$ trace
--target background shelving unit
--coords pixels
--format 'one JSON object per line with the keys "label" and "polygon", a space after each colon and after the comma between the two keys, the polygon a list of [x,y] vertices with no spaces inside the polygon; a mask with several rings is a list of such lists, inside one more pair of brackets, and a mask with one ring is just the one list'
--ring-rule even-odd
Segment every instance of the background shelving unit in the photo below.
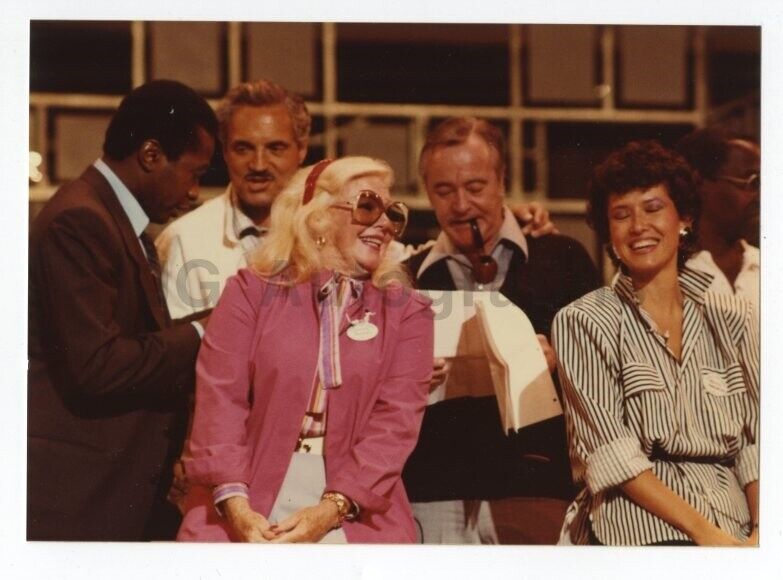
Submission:
{"label": "background shelving unit", "polygon": [[[304,95],[314,119],[308,162],[326,156],[363,153],[387,159],[396,171],[396,194],[416,209],[410,240],[421,241],[435,232],[435,223],[417,177],[417,157],[429,126],[450,115],[472,115],[490,118],[503,128],[508,138],[507,191],[510,200],[533,199],[546,203],[562,231],[581,240],[598,262],[602,258],[591,231],[584,225],[584,186],[591,166],[616,146],[632,138],[657,138],[669,145],[696,126],[722,124],[759,139],[760,27],[550,25],[358,24],[315,23],[31,21],[30,151],[40,153],[40,180],[30,183],[30,219],[60,183],[79,174],[100,152],[103,129],[124,93],[151,78],[176,78],[198,89],[215,106],[226,89],[242,81],[264,75]],[[218,154],[201,192],[205,198],[221,193],[228,177]]]}

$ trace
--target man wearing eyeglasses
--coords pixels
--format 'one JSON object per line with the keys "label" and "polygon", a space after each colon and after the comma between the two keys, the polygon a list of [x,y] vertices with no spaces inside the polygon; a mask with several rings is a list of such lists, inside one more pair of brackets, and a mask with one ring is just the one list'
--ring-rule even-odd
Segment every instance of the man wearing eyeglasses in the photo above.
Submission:
{"label": "man wearing eyeglasses", "polygon": [[688,266],[714,275],[711,291],[743,295],[752,302],[757,314],[759,310],[760,255],[758,246],[760,206],[760,150],[757,144],[745,139],[734,138],[716,129],[700,129],[684,137],[676,147],[701,177],[700,192],[702,208],[698,236],[701,251],[689,260]]}

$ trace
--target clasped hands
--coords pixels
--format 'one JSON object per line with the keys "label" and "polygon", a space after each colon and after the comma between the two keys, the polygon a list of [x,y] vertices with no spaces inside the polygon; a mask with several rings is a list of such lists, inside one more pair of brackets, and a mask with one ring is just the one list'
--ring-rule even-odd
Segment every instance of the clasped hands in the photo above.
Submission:
{"label": "clasped hands", "polygon": [[237,539],[242,542],[257,543],[316,543],[339,524],[337,503],[329,500],[323,500],[317,505],[303,508],[276,524],[272,524],[261,514],[253,510],[246,497],[230,497],[221,504],[226,517]]}

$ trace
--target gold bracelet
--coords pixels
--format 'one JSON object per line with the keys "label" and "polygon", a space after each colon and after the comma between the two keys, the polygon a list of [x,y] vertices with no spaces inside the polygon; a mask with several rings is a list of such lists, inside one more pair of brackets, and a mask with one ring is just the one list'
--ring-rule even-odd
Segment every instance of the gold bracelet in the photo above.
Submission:
{"label": "gold bracelet", "polygon": [[336,505],[338,510],[337,515],[338,519],[338,523],[336,527],[340,527],[344,521],[354,519],[352,502],[344,495],[338,492],[332,491],[325,491],[320,498],[323,500],[328,500],[334,502]]}

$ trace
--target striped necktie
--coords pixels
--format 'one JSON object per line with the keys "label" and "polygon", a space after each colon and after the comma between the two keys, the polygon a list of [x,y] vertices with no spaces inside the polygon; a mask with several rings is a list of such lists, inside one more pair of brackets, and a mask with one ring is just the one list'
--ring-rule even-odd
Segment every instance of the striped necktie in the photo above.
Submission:
{"label": "striped necktie", "polygon": [[145,251],[147,261],[150,267],[150,271],[154,279],[157,293],[157,297],[160,305],[166,314],[167,319],[170,320],[170,317],[163,291],[161,279],[161,267],[157,252],[153,240],[146,232],[142,232],[139,238]]}

